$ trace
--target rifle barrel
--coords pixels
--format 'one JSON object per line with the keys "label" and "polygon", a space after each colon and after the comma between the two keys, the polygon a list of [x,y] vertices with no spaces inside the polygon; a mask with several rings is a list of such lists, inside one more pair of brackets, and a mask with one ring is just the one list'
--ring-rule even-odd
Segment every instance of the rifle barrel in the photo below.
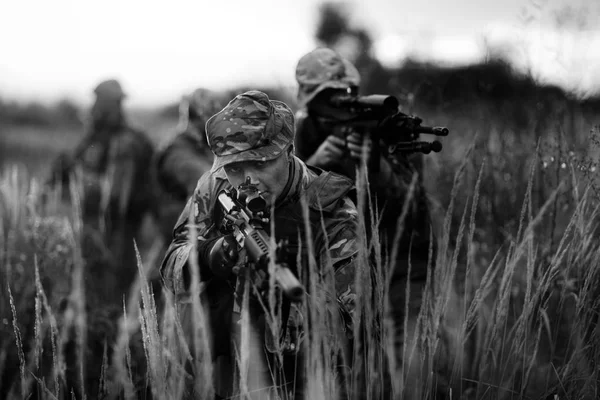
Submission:
{"label": "rifle barrel", "polygon": [[409,153],[415,153],[420,152],[426,154],[433,152],[440,152],[442,149],[442,145],[439,141],[427,142],[419,141],[414,142],[406,142],[398,143],[395,147],[394,152]]}
{"label": "rifle barrel", "polygon": [[446,136],[450,133],[449,132],[448,128],[444,127],[433,127],[423,126],[419,126],[415,129],[416,133],[433,134],[437,136]]}

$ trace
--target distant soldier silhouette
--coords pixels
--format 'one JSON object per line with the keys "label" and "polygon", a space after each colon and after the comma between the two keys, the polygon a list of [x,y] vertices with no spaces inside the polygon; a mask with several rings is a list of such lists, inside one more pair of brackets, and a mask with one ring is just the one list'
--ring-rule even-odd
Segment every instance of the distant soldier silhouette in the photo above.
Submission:
{"label": "distant soldier silhouette", "polygon": [[137,271],[133,240],[137,235],[145,214],[149,211],[153,198],[149,171],[154,150],[152,143],[144,133],[127,124],[122,105],[125,95],[118,80],[111,79],[99,83],[94,90],[96,98],[90,112],[90,120],[87,133],[71,154],[62,154],[55,163],[53,170],[53,183],[60,182],[63,186],[71,182],[71,177],[76,176],[82,198],[82,216],[85,228],[89,234],[86,240],[93,238],[96,246],[101,242],[109,251],[111,268],[98,267],[98,271],[90,271],[105,283],[98,290],[105,291],[101,298],[112,299],[121,299],[114,293],[124,293],[134,278]]}
{"label": "distant soldier silhouette", "polygon": [[180,125],[176,136],[158,151],[155,158],[155,168],[158,197],[156,213],[163,236],[167,244],[171,242],[173,229],[188,199],[192,194],[200,177],[212,167],[214,156],[207,143],[205,129],[207,119],[222,108],[218,93],[200,87],[182,98],[179,109],[180,117]]}

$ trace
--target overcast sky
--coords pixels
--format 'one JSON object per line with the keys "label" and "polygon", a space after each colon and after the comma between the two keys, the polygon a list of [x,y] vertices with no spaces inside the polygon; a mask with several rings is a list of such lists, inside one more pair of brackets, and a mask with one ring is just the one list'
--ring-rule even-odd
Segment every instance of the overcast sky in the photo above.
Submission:
{"label": "overcast sky", "polygon": [[[129,103],[137,105],[162,104],[178,99],[182,92],[200,86],[223,88],[242,83],[279,84],[294,87],[294,69],[298,58],[315,47],[313,36],[319,0],[222,0],[218,1],[154,0],[3,0],[0,6],[0,94],[4,97],[46,101],[68,96],[79,101],[91,101],[91,89],[100,80],[112,77],[120,79],[129,95]],[[377,55],[386,63],[398,61],[410,54],[427,59],[464,63],[482,58],[484,38],[491,44],[511,47],[519,63],[528,65],[540,78],[571,86],[591,86],[600,83],[600,41],[597,0],[572,0],[567,2],[587,5],[584,22],[594,20],[593,28],[582,31],[563,24],[559,31],[556,16],[567,14],[559,5],[560,0],[460,0],[428,1],[388,0],[355,0],[352,7],[354,20],[370,29],[376,40]]]}

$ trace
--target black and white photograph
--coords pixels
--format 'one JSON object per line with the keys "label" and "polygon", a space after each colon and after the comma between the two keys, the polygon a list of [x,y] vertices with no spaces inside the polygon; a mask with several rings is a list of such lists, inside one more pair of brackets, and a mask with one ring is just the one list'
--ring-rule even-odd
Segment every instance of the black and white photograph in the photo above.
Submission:
{"label": "black and white photograph", "polygon": [[0,4],[0,399],[13,400],[518,400],[599,400],[600,396],[600,2],[596,0],[343,0],[104,0],[23,0]]}

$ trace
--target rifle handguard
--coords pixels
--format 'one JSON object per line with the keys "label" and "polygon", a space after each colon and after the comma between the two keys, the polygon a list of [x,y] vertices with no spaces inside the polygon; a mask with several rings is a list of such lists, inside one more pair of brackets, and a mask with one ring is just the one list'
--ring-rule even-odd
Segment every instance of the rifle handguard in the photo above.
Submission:
{"label": "rifle handguard", "polygon": [[[278,264],[275,269],[274,276],[274,280],[289,300],[293,302],[301,301],[304,291],[303,287],[289,268],[282,264]],[[268,263],[266,260],[269,254],[269,238],[263,230],[253,230],[246,238],[244,243],[249,255],[250,259],[260,262]]]}
{"label": "rifle handguard", "polygon": [[403,142],[392,146],[393,149],[392,154],[397,153],[415,153],[419,152],[421,153],[428,154],[432,152],[440,152],[443,148],[442,144],[438,141],[428,142],[418,141],[413,142]]}

